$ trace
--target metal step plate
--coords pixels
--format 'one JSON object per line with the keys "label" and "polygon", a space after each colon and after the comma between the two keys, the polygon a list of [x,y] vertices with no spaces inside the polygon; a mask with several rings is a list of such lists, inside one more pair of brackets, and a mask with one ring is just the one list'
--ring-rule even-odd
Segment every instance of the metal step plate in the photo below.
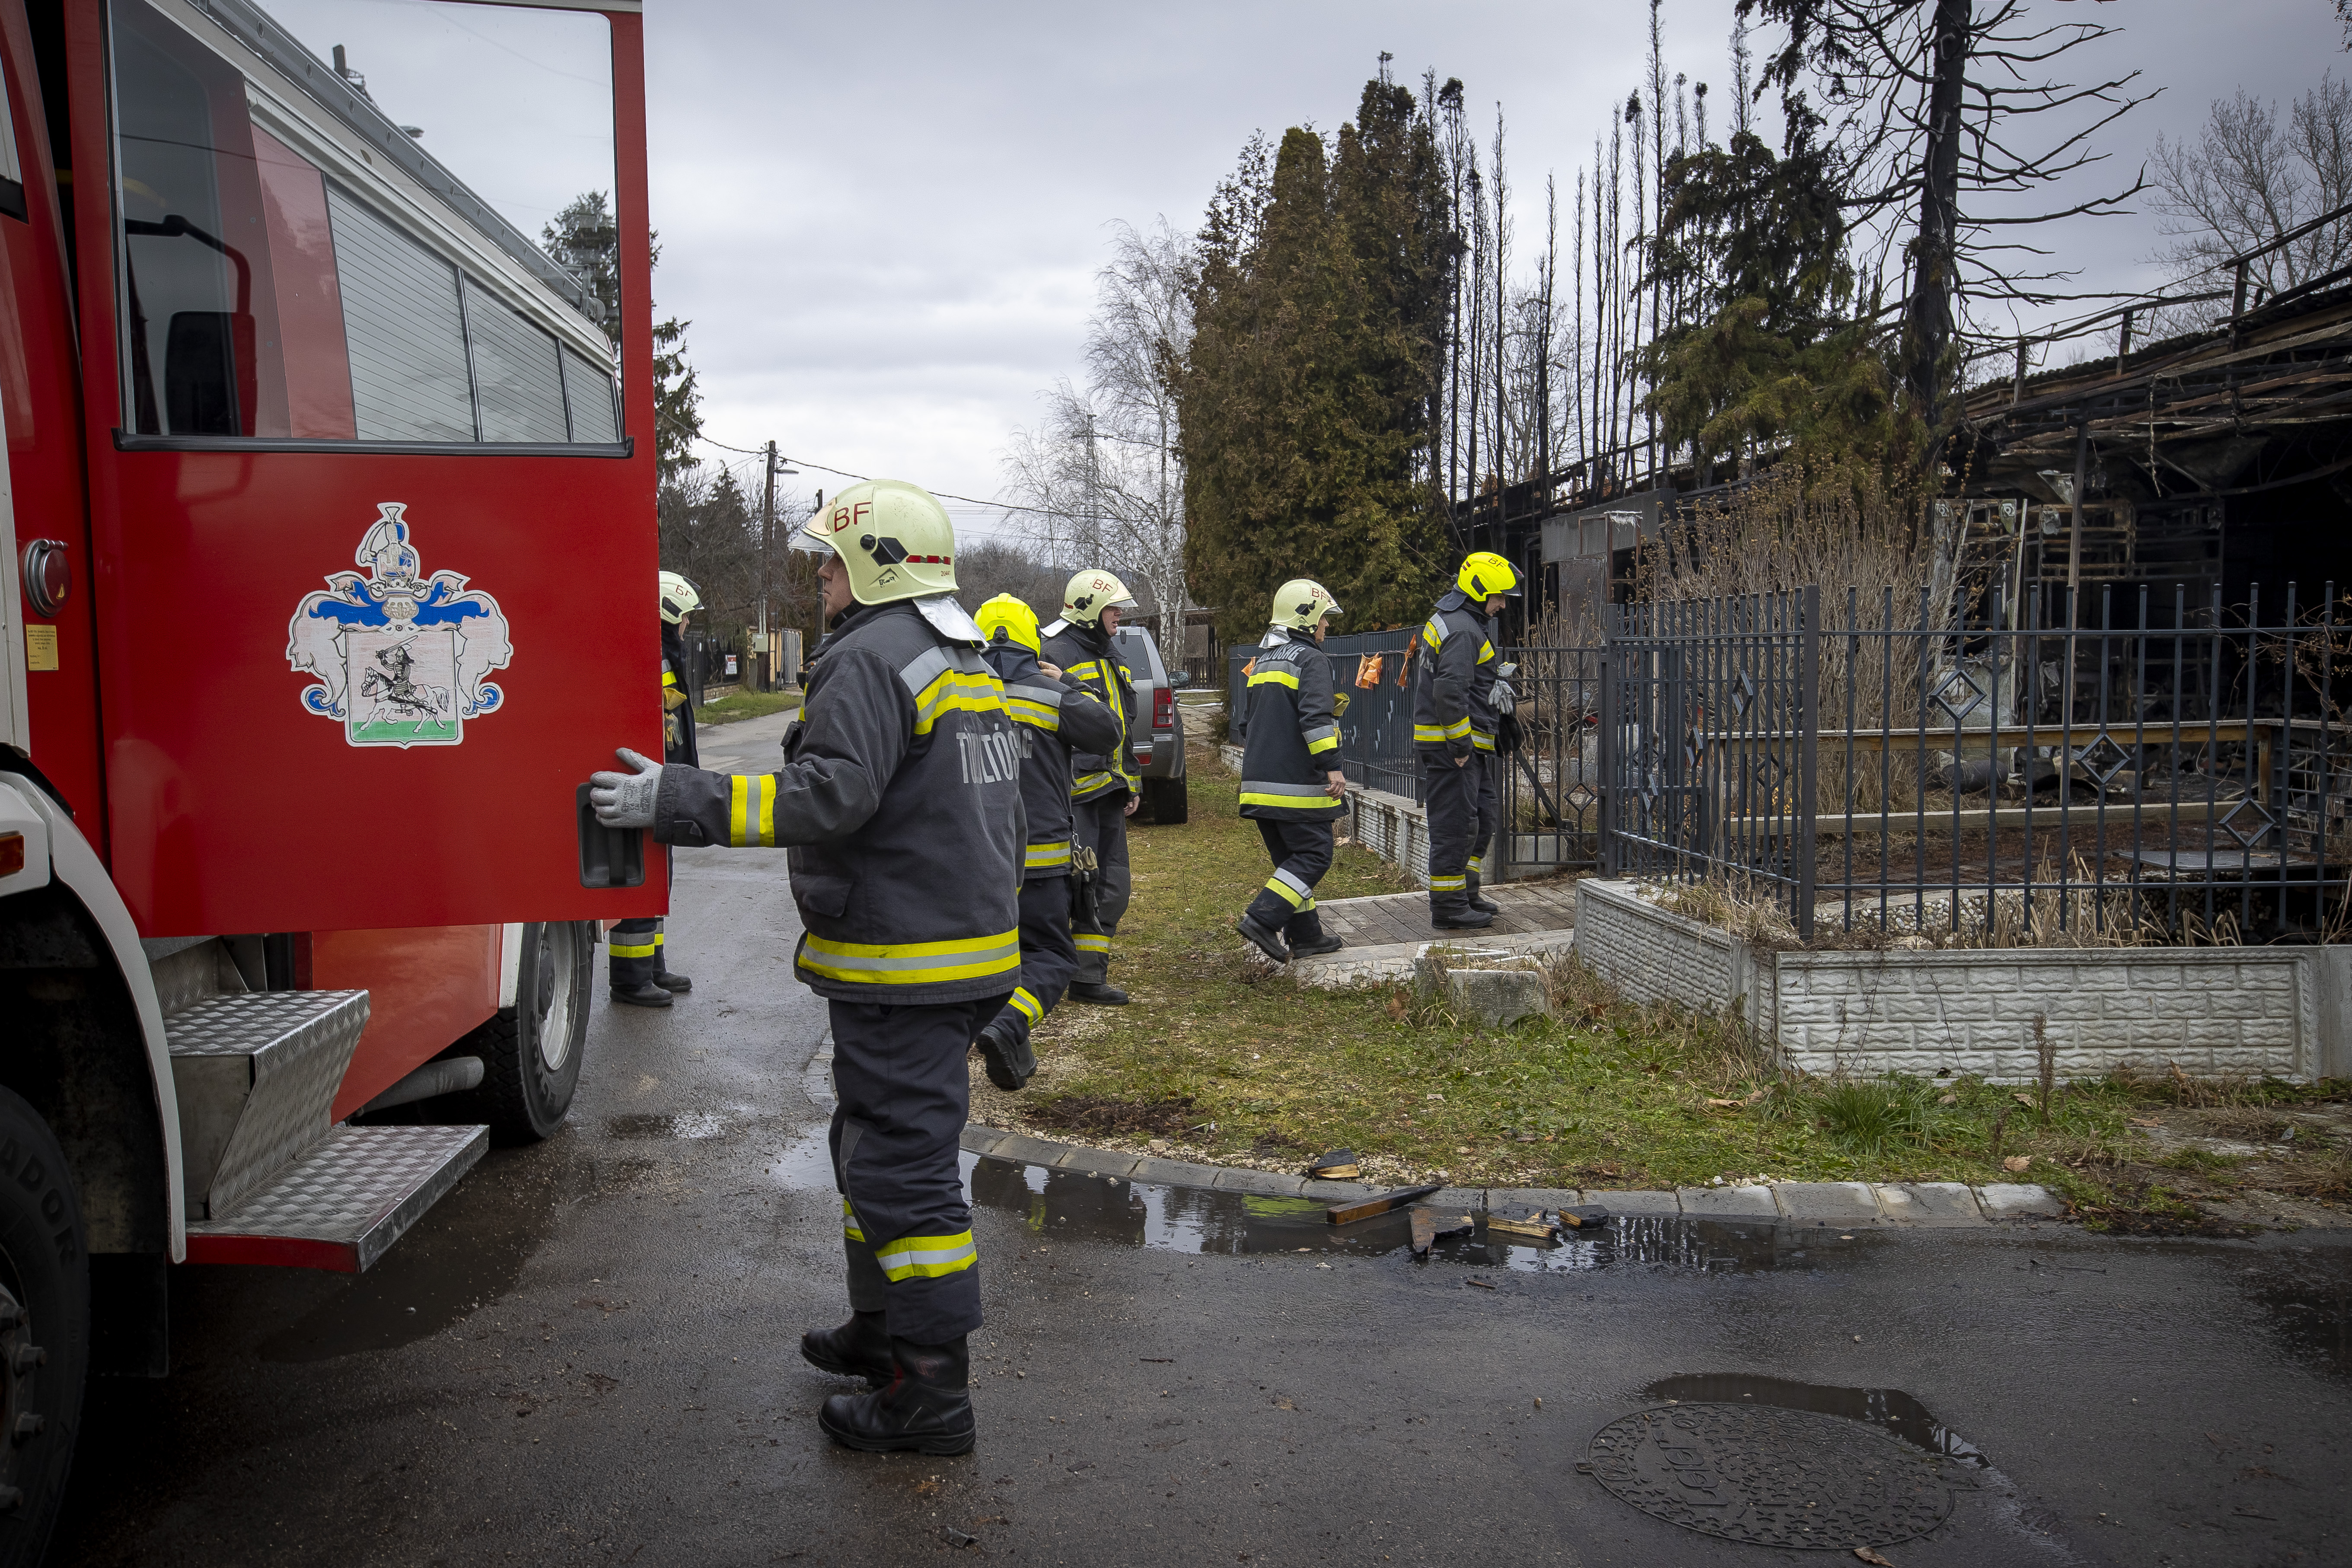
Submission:
{"label": "metal step plate", "polygon": [[259,1264],[358,1272],[367,1268],[478,1160],[488,1146],[487,1127],[338,1127],[223,1216],[187,1225],[187,1262]]}
{"label": "metal step plate", "polygon": [[331,1106],[368,1018],[369,1000],[364,990],[253,993],[211,996],[167,1018],[166,1029],[178,1099],[191,1220],[221,1215],[268,1184],[284,1164],[328,1132]]}

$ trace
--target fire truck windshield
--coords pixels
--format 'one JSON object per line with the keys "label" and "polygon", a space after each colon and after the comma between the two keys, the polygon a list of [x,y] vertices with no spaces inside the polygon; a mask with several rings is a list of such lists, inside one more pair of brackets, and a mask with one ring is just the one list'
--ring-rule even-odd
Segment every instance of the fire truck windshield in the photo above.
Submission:
{"label": "fire truck windshield", "polygon": [[596,13],[446,3],[389,5],[352,0],[110,0],[125,431],[140,437],[377,443],[499,443],[574,447],[619,440],[614,342],[618,293],[610,26]]}

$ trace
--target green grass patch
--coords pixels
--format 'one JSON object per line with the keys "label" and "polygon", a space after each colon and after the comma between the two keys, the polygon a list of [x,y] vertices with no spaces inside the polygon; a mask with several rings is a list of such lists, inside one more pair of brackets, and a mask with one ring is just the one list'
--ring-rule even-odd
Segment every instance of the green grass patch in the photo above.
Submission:
{"label": "green grass patch", "polygon": [[[1354,1148],[1372,1181],[1439,1180],[1467,1185],[1626,1188],[1701,1184],[1713,1179],[2035,1181],[2113,1214],[2173,1209],[2189,1175],[2230,1181],[2232,1162],[2207,1157],[2160,1170],[2143,1122],[2153,1109],[2188,1119],[2340,1097],[2346,1086],[2212,1085],[2121,1078],[2057,1087],[2044,1110],[2037,1091],[1962,1078],[1826,1079],[1783,1074],[1767,1062],[1737,1022],[1664,1005],[1630,1005],[1571,959],[1548,974],[1559,1017],[1493,1031],[1465,1026],[1436,1004],[1395,984],[1332,992],[1300,985],[1250,962],[1232,924],[1269,871],[1256,826],[1236,816],[1236,782],[1204,746],[1192,754],[1190,821],[1130,830],[1134,898],[1114,945],[1112,979],[1135,995],[1124,1010],[1064,1005],[1037,1032],[1043,1070],[1026,1093],[1003,1097],[975,1076],[975,1117],[1086,1142],[1296,1172],[1324,1149]],[[1408,889],[1412,884],[1377,857],[1349,844],[1317,892],[1322,901]]]}
{"label": "green grass patch", "polygon": [[696,709],[695,716],[698,726],[719,725],[798,709],[801,704],[801,693],[739,691]]}

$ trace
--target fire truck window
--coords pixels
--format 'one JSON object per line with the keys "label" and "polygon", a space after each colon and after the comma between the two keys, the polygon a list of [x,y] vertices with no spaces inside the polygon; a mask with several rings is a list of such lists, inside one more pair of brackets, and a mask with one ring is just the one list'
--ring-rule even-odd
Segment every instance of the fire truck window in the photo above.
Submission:
{"label": "fire truck window", "polygon": [[276,347],[285,386],[285,426],[280,431],[269,428],[267,420],[258,434],[347,440],[357,435],[341,298],[324,177],[319,168],[257,127],[253,132],[280,332]]}
{"label": "fire truck window", "polygon": [[331,184],[328,190],[352,372],[352,391],[359,439],[367,440],[471,441],[477,437],[457,271]]}
{"label": "fire truck window", "polygon": [[482,440],[496,442],[564,442],[569,438],[556,341],[551,335],[469,277],[465,279],[466,322],[470,343]]}
{"label": "fire truck window", "polygon": [[22,221],[28,220],[23,174],[13,113],[5,82],[0,80],[0,212]]}
{"label": "fire truck window", "polygon": [[616,391],[611,368],[597,366],[568,346],[562,350],[562,374],[571,419],[572,441],[612,443],[619,439]]}

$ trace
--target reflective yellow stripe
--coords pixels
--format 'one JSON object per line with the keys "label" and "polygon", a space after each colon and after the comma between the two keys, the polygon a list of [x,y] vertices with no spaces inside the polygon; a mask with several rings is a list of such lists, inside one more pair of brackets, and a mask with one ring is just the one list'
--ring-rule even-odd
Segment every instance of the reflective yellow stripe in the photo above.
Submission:
{"label": "reflective yellow stripe", "polygon": [[1474,856],[1468,859],[1466,867],[1467,874],[1474,876],[1480,875],[1482,871],[1482,857]]}
{"label": "reflective yellow stripe", "polygon": [[663,675],[662,683],[665,688],[675,688],[678,683],[675,674],[665,668]]}
{"label": "reflective yellow stripe", "polygon": [[1307,895],[1293,885],[1292,880],[1283,872],[1278,870],[1265,884],[1265,889],[1276,894],[1297,910],[1302,909],[1307,900]]}
{"label": "reflective yellow stripe", "polygon": [[805,935],[798,966],[820,976],[839,981],[882,985],[920,984],[1015,972],[1019,969],[1018,931],[989,936],[924,943],[887,944],[841,942],[811,934]]}
{"label": "reflective yellow stripe", "polygon": [[1496,750],[1495,738],[1483,732],[1473,732],[1474,749],[1483,752],[1492,752]]}
{"label": "reflective yellow stripe", "polygon": [[1024,865],[1025,869],[1031,869],[1068,865],[1071,859],[1071,846],[1067,840],[1050,843],[1036,843],[1026,846]]}
{"label": "reflective yellow stripe", "polygon": [[1108,952],[1110,945],[1110,938],[1106,934],[1098,933],[1075,932],[1075,944],[1081,952]]}
{"label": "reflective yellow stripe", "polygon": [[1445,728],[1444,732],[1447,739],[1460,739],[1471,734],[1471,721],[1466,714]]}
{"label": "reflective yellow stripe", "polygon": [[1285,671],[1269,669],[1258,671],[1251,675],[1247,683],[1251,688],[1261,684],[1278,683],[1297,690],[1299,683],[1296,675]]}
{"label": "reflective yellow stripe", "polygon": [[1429,881],[1429,887],[1433,891],[1443,891],[1460,890],[1466,887],[1466,879],[1461,876],[1448,877],[1432,876]]}
{"label": "reflective yellow stripe", "polygon": [[1074,797],[1097,789],[1111,784],[1117,775],[1108,772],[1097,772],[1081,775],[1074,779],[1070,791]]}
{"label": "reflective yellow stripe", "polygon": [[1426,622],[1422,629],[1422,635],[1426,643],[1434,650],[1441,646],[1445,635],[1445,631],[1441,618],[1433,616]]}
{"label": "reflective yellow stripe", "polygon": [[977,1263],[977,1253],[970,1230],[949,1236],[903,1237],[877,1248],[876,1256],[889,1281],[898,1282],[914,1278],[940,1277],[972,1267]]}
{"label": "reflective yellow stripe", "polygon": [[776,777],[772,775],[730,775],[730,847],[775,847],[774,813]]}
{"label": "reflective yellow stripe", "polygon": [[609,944],[611,957],[631,959],[656,957],[664,943],[664,933],[655,932],[649,942],[624,944],[616,942]]}
{"label": "reflective yellow stripe", "polygon": [[1414,739],[1417,743],[1443,744],[1446,738],[1445,729],[1441,726],[1418,724],[1414,725]]}
{"label": "reflective yellow stripe", "polygon": [[1008,715],[1015,721],[1049,732],[1058,732],[1060,715],[1058,709],[1009,693],[1004,702]]}
{"label": "reflective yellow stripe", "polygon": [[937,676],[915,698],[917,713],[914,734],[929,734],[940,719],[953,711],[1002,712],[1006,710],[1002,681],[992,673],[950,669]]}
{"label": "reflective yellow stripe", "polygon": [[1332,735],[1310,742],[1307,748],[1310,756],[1335,750],[1339,742],[1336,735]]}
{"label": "reflective yellow stripe", "polygon": [[850,1201],[845,1195],[842,1199],[844,1233],[846,1237],[862,1243],[865,1239],[862,1229],[856,1218]]}
{"label": "reflective yellow stripe", "polygon": [[1484,663],[1492,661],[1495,657],[1495,651],[1491,643],[1482,640],[1478,662]]}
{"label": "reflective yellow stripe", "polygon": [[1034,995],[1024,987],[1015,988],[1011,1000],[1012,1005],[1024,1016],[1033,1026],[1040,1022],[1044,1015],[1044,1007]]}
{"label": "reflective yellow stripe", "polygon": [[1318,792],[1312,795],[1280,795],[1258,794],[1244,791],[1239,795],[1239,805],[1304,810],[1326,810],[1336,812],[1348,808],[1345,800],[1332,798]]}

